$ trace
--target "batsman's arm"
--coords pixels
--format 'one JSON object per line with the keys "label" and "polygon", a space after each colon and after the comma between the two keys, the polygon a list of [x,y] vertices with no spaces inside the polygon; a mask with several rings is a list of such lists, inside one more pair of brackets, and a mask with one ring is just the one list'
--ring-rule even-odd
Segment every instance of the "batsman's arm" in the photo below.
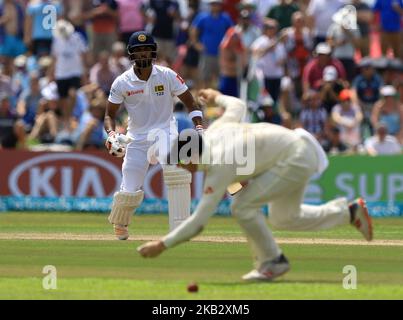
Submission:
{"label": "batsman's arm", "polygon": [[203,126],[203,121],[202,112],[200,107],[189,90],[186,91],[182,94],[177,97],[184,103],[194,124],[196,129],[201,128],[202,130]]}
{"label": "batsman's arm", "polygon": [[112,131],[115,131],[115,120],[116,114],[120,106],[120,104],[116,104],[109,101],[108,100],[107,106],[105,112],[104,123],[104,127],[106,131],[108,134]]}
{"label": "batsman's arm", "polygon": [[115,122],[116,114],[120,106],[123,102],[124,101],[124,97],[121,89],[120,88],[120,77],[116,78],[111,87],[110,93],[109,94],[107,106],[105,112],[104,123],[104,127],[108,135],[111,131],[115,131]]}

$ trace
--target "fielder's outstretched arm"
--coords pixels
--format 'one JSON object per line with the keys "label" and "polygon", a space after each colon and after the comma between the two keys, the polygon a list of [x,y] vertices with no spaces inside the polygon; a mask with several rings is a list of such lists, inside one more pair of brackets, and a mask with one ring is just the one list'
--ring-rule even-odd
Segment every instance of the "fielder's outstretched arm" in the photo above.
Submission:
{"label": "fielder's outstretched arm", "polygon": [[224,114],[220,118],[216,120],[211,124],[209,128],[214,128],[219,127],[222,123],[233,122],[242,122],[246,115],[247,109],[245,102],[238,98],[221,94],[220,92],[212,89],[206,89],[200,91],[199,95],[201,100],[203,100],[207,103],[215,103],[216,105],[225,109]]}
{"label": "fielder's outstretched arm", "polygon": [[208,219],[213,215],[218,204],[222,198],[226,190],[226,188],[233,180],[234,176],[232,168],[225,167],[216,165],[218,166],[211,167],[205,181],[204,193],[194,213],[179,226],[174,230],[160,240],[146,243],[138,248],[139,253],[144,257],[156,257],[168,248],[174,247],[178,244],[189,240],[199,234],[203,229],[207,223]]}

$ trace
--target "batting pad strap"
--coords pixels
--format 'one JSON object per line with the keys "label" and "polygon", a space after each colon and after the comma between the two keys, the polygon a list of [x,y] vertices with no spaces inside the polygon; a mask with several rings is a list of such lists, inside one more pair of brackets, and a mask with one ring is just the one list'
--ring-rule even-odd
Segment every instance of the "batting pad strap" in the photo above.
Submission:
{"label": "batting pad strap", "polygon": [[167,186],[180,185],[187,185],[191,183],[192,179],[192,175],[188,171],[181,168],[175,167],[176,168],[165,169],[163,172],[164,179],[165,183]]}
{"label": "batting pad strap", "polygon": [[113,202],[111,212],[108,218],[109,222],[113,224],[125,225],[129,225],[131,221],[132,216],[136,208],[140,205],[143,200],[144,196],[144,192],[141,190],[139,190],[134,193],[123,192],[121,191],[114,194]]}

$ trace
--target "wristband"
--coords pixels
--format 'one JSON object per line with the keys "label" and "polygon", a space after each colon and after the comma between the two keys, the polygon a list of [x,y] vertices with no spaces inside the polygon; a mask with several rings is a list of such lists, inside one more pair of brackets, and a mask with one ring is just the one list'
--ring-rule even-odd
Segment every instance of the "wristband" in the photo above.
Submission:
{"label": "wristband", "polygon": [[203,114],[202,111],[198,110],[195,110],[189,113],[189,117],[192,119],[196,117],[198,117],[203,118]]}

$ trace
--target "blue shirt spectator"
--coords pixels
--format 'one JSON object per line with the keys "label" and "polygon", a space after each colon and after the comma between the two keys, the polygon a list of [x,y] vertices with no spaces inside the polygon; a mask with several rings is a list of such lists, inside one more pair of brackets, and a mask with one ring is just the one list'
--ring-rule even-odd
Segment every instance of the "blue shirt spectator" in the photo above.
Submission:
{"label": "blue shirt spectator", "polygon": [[218,16],[214,16],[210,13],[201,12],[197,15],[191,25],[198,30],[199,34],[199,38],[205,49],[204,53],[208,55],[214,56],[218,56],[219,47],[220,43],[224,36],[226,32],[233,24],[231,19],[227,13],[221,12]]}
{"label": "blue shirt spectator", "polygon": [[85,93],[81,90],[79,89],[77,92],[75,106],[74,104],[73,113],[73,117],[78,120],[79,119],[83,116],[84,113],[88,110],[89,104],[88,100]]}
{"label": "blue shirt spectator", "polygon": [[373,8],[374,11],[379,11],[381,18],[381,23],[383,31],[392,32],[400,32],[401,20],[400,15],[393,7],[393,3],[398,3],[402,9],[403,7],[403,0],[377,0]]}
{"label": "blue shirt spectator", "polygon": [[380,96],[380,89],[383,85],[382,79],[379,75],[375,73],[371,78],[367,78],[361,74],[356,77],[353,82],[352,86],[356,91],[358,97],[361,102],[368,103],[372,104],[379,100]]}
{"label": "blue shirt spectator", "polygon": [[[54,11],[47,10],[46,6],[52,6],[56,12],[57,16],[61,14],[62,9],[59,3],[47,0],[43,0],[35,3],[30,3],[27,7],[27,15],[32,16],[32,39],[52,39],[52,34],[53,28],[51,27],[47,28],[45,23],[45,18]],[[56,23],[56,16],[55,21]]]}
{"label": "blue shirt spectator", "polygon": [[30,131],[33,127],[35,123],[35,119],[40,101],[42,99],[42,95],[39,88],[39,80],[36,76],[32,76],[30,80],[30,88],[26,90],[21,94],[19,102],[17,108],[17,112],[21,115],[24,126],[27,131]]}

